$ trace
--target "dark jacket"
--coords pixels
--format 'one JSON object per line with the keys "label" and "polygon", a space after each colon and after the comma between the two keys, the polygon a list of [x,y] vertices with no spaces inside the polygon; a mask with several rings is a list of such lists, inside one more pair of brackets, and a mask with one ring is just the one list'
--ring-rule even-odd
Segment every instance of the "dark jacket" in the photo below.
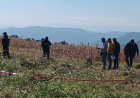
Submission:
{"label": "dark jacket", "polygon": [[50,50],[51,42],[48,40],[43,40],[41,44],[42,44],[43,51],[46,52],[50,52]]}
{"label": "dark jacket", "polygon": [[113,54],[115,55],[119,55],[120,51],[120,44],[117,42],[115,42],[114,45]]}
{"label": "dark jacket", "polygon": [[9,50],[9,46],[10,40],[9,38],[2,38],[2,42],[3,50],[7,50],[8,51]]}
{"label": "dark jacket", "polygon": [[125,55],[129,56],[133,56],[133,57],[137,54],[135,53],[139,54],[139,50],[137,44],[135,43],[133,44],[129,42],[129,44],[128,42],[124,49]]}

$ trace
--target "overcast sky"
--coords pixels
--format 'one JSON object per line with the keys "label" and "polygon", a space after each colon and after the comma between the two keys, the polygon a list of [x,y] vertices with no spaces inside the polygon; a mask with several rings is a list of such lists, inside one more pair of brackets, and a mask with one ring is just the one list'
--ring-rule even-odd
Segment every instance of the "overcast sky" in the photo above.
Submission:
{"label": "overcast sky", "polygon": [[12,26],[17,27],[36,26],[40,26],[65,27],[78,27],[83,28],[87,30],[102,31],[131,31],[140,31],[140,0],[0,0],[0,13],[1,11],[0,20],[0,26]]}

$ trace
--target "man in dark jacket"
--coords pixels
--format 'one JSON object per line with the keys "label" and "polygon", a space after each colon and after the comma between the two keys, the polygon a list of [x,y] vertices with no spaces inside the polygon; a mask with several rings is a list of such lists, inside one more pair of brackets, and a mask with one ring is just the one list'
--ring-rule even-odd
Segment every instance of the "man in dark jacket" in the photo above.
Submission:
{"label": "man in dark jacket", "polygon": [[128,66],[128,67],[132,67],[134,56],[135,58],[136,52],[138,57],[139,53],[139,50],[137,45],[134,40],[133,38],[129,43],[128,42],[124,49],[126,62]]}
{"label": "man in dark jacket", "polygon": [[114,69],[115,69],[119,68],[119,59],[118,59],[120,51],[120,45],[117,40],[116,38],[113,38],[114,47],[113,52],[114,58],[115,56],[114,61]]}
{"label": "man in dark jacket", "polygon": [[48,37],[46,37],[42,42],[42,47],[44,56],[48,55],[47,56],[48,60],[50,56],[50,49],[51,43],[48,39]]}
{"label": "man in dark jacket", "polygon": [[6,58],[6,55],[10,60],[11,58],[9,52],[9,47],[10,39],[8,37],[7,33],[5,31],[3,34],[2,42],[3,54],[4,58]]}

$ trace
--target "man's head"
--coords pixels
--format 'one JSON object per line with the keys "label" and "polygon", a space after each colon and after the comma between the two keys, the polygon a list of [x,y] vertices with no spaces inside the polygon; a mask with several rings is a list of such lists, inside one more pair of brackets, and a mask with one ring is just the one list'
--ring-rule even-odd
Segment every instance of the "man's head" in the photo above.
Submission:
{"label": "man's head", "polygon": [[113,38],[113,41],[114,43],[118,41],[117,40],[116,38]]}
{"label": "man's head", "polygon": [[4,32],[3,35],[7,35],[7,32]]}
{"label": "man's head", "polygon": [[108,41],[109,43],[112,42],[110,37],[109,39],[108,37]]}
{"label": "man's head", "polygon": [[105,38],[103,38],[100,40],[104,43],[106,41]]}
{"label": "man's head", "polygon": [[135,43],[134,39],[131,39],[130,43],[133,44]]}
{"label": "man's head", "polygon": [[4,32],[3,34],[4,38],[8,38],[7,32]]}
{"label": "man's head", "polygon": [[48,40],[48,37],[46,37],[45,40]]}

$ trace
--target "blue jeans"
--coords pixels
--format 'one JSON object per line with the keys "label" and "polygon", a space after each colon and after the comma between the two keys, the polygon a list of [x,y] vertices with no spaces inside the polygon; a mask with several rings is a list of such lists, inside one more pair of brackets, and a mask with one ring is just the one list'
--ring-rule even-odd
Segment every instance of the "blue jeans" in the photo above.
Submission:
{"label": "blue jeans", "polygon": [[108,69],[111,69],[112,67],[112,60],[111,55],[113,54],[108,54],[108,58],[109,64]]}

